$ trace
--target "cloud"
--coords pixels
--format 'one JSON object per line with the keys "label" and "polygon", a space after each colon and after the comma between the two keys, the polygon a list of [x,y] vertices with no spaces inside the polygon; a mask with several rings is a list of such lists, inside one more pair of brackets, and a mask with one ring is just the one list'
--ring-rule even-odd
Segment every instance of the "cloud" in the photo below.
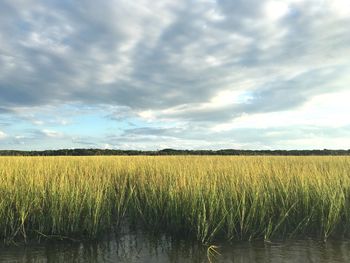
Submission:
{"label": "cloud", "polygon": [[[95,103],[128,106],[134,109],[165,108],[190,103],[205,103],[221,89],[239,89],[240,80],[251,79],[255,87],[274,85],[277,89],[302,69],[312,72],[319,68],[314,59],[323,60],[323,65],[331,67],[336,63],[347,63],[344,59],[349,51],[346,45],[349,39],[348,28],[340,27],[347,18],[339,17],[324,8],[317,11],[307,11],[312,4],[284,3],[282,8],[281,3],[271,1],[264,4],[260,1],[233,1],[204,2],[196,5],[187,1],[180,1],[176,7],[169,2],[155,5],[150,10],[148,1],[133,3],[120,2],[117,9],[112,2],[96,5],[95,1],[88,1],[83,5],[71,5],[66,2],[54,2],[38,5],[28,5],[25,13],[20,4],[7,1],[2,3],[3,13],[7,13],[2,19],[1,34],[5,40],[1,47],[2,75],[0,85],[2,105],[34,105],[71,102]],[[266,9],[278,9],[281,22],[271,23],[265,13]],[[330,79],[325,76],[309,82],[308,88],[313,90],[318,83]],[[290,87],[291,93],[299,93],[298,87]],[[222,17],[218,21],[215,16]]]}
{"label": "cloud", "polygon": [[11,109],[5,108],[0,107],[0,114],[8,114],[13,112]]}
{"label": "cloud", "polygon": [[63,136],[63,134],[59,132],[52,130],[45,129],[41,131],[42,134],[48,137],[53,138],[59,138]]}
{"label": "cloud", "polygon": [[0,140],[7,138],[8,135],[2,131],[0,131]]}
{"label": "cloud", "polygon": [[[189,0],[152,2],[148,0],[128,1],[105,1],[101,4],[91,0],[73,4],[66,1],[15,1],[5,0],[0,2],[0,123],[13,123],[10,133],[33,129],[38,126],[42,136],[52,140],[77,137],[78,128],[73,132],[53,133],[63,126],[73,127],[78,121],[74,116],[93,115],[93,110],[111,123],[119,123],[120,127],[115,134],[137,138],[152,136],[164,139],[182,134],[189,140],[212,135],[208,132],[213,126],[227,125],[245,116],[300,110],[317,96],[340,93],[348,89],[350,82],[349,44],[350,38],[350,12],[345,0],[309,1],[286,0],[282,1],[235,0],[201,1],[194,2]],[[217,136],[216,143],[221,145],[221,140]],[[91,123],[92,131],[98,125]],[[88,137],[96,138],[91,133]]]}

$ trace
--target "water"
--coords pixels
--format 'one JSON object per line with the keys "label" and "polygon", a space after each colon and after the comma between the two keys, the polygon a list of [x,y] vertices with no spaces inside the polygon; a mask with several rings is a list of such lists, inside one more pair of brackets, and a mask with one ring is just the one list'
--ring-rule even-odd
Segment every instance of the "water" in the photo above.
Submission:
{"label": "water", "polygon": [[[169,237],[163,236],[153,236],[140,232],[129,232],[118,236],[111,235],[101,240],[92,242],[52,241],[48,241],[40,243],[20,244],[0,247],[0,262],[129,262],[201,262],[209,262],[207,250],[206,246],[193,242],[173,240]],[[252,263],[257,262],[262,263],[267,262],[272,263],[313,262],[317,263],[334,262],[350,262],[350,240],[331,240],[326,243],[310,239],[294,240],[280,242],[268,243],[262,241],[248,242],[236,242],[232,244],[221,244],[218,249],[221,254],[209,257],[212,262],[247,262]]]}

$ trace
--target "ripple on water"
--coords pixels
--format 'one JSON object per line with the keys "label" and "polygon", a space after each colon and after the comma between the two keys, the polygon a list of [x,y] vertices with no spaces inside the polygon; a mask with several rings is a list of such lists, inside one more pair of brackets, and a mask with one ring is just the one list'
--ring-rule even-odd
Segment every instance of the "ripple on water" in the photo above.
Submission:
{"label": "ripple on water", "polygon": [[[165,236],[151,236],[141,232],[127,233],[117,236],[110,235],[98,241],[83,242],[61,241],[49,241],[41,243],[20,244],[0,247],[0,262],[165,262],[208,262],[207,247],[194,242],[187,242],[183,240],[173,240],[169,237]],[[235,242],[231,244],[219,244],[219,249],[220,255],[212,256],[213,262],[233,262],[237,263],[246,262],[252,263],[256,262],[283,263],[315,262],[319,263],[338,262],[350,262],[350,240],[330,240],[326,243],[310,239],[303,240],[293,240],[269,243],[261,241],[247,242]]]}

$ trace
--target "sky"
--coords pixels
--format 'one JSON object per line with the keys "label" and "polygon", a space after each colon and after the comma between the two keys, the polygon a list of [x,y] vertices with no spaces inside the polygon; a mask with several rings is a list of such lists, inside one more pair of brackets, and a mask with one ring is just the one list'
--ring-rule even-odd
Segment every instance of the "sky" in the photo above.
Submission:
{"label": "sky", "polygon": [[71,148],[99,148],[153,150],[166,148],[191,149],[350,149],[350,2],[346,0],[287,0],[283,1],[243,0],[116,0],[112,1],[24,0],[0,0],[0,149],[35,150]]}

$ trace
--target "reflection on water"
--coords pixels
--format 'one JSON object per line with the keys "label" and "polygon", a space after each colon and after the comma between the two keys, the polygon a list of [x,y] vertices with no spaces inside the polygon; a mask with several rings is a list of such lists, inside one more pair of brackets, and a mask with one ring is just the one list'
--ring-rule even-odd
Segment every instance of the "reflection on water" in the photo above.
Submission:
{"label": "reflection on water", "polygon": [[[190,243],[183,241],[175,241],[168,237],[164,236],[153,237],[140,232],[131,232],[129,231],[117,237],[111,236],[99,241],[91,242],[84,242],[52,241],[39,244],[2,246],[0,248],[0,262],[208,262],[207,253],[207,247],[194,243]],[[311,262],[319,263],[326,262],[350,262],[350,240],[337,241],[332,240],[325,243],[312,240],[296,240],[275,243],[253,242],[239,242],[231,244],[222,244],[219,249],[221,254],[212,259],[213,262],[274,262],[272,263]]]}

